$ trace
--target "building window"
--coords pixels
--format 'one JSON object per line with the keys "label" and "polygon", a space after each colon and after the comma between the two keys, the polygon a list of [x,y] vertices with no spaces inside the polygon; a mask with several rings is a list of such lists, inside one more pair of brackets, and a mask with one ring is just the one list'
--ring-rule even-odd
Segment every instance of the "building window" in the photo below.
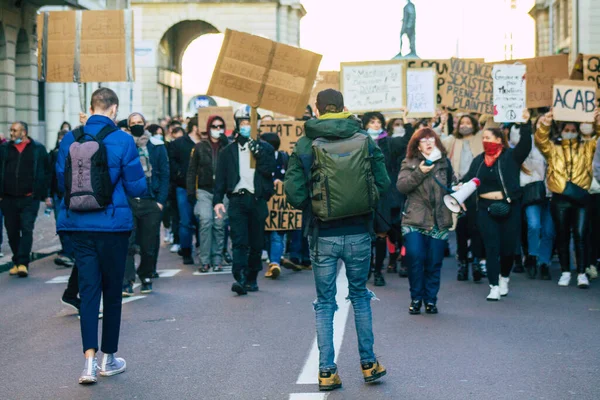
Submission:
{"label": "building window", "polygon": [[560,22],[562,26],[562,34],[561,36],[562,40],[566,40],[569,36],[569,8],[568,10],[569,5],[567,0],[561,0],[561,7],[560,5],[561,11],[561,17]]}

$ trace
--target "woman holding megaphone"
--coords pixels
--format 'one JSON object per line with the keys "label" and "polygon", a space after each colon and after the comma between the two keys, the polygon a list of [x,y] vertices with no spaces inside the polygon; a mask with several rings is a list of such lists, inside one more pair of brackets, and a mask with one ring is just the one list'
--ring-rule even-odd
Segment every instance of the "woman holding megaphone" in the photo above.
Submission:
{"label": "woman holding megaphone", "polygon": [[452,213],[444,204],[443,198],[454,179],[452,167],[445,150],[437,134],[431,128],[422,128],[415,133],[408,144],[407,154],[402,164],[397,183],[397,189],[407,196],[403,211],[402,230],[406,252],[405,259],[408,270],[411,298],[409,313],[413,315],[420,314],[424,302],[426,306],[426,314],[437,314],[437,296],[440,286],[440,274],[449,231],[453,224]]}
{"label": "woman holding megaphone", "polygon": [[[521,139],[514,149],[509,148],[507,137],[499,128],[485,128],[482,136],[484,153],[474,158],[469,170],[462,180],[466,182],[474,178],[478,178],[480,182],[476,195],[477,219],[478,228],[481,233],[486,254],[488,278],[491,289],[487,301],[497,301],[509,292],[509,278],[514,259],[514,252],[521,233],[521,204],[522,190],[520,186],[520,168],[532,149],[532,142],[530,138],[532,133],[531,124],[526,123],[521,126]],[[523,118],[527,123],[530,118],[529,111],[523,110]]]}
{"label": "woman holding megaphone", "polygon": [[[579,288],[589,288],[589,281],[585,273],[587,267],[588,257],[585,245],[588,226],[587,215],[587,208],[590,198],[588,192],[591,186],[592,178],[592,163],[597,143],[595,136],[583,141],[581,136],[580,125],[574,122],[561,122],[558,128],[560,135],[554,138],[550,137],[551,127],[553,123],[553,112],[549,111],[541,119],[541,123],[535,134],[535,143],[548,162],[547,185],[549,189],[553,194],[551,202],[551,212],[557,234],[557,245],[562,272],[558,286],[568,286],[571,280],[570,263],[570,240],[572,231],[574,240],[578,275],[577,282]],[[600,115],[597,109],[594,116],[596,136],[600,134]]]}

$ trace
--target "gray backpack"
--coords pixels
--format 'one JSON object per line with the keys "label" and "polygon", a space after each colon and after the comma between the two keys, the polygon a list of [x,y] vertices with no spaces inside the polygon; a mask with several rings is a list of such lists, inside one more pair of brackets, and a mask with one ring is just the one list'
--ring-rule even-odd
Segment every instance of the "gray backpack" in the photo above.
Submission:
{"label": "gray backpack", "polygon": [[81,212],[102,210],[112,203],[112,198],[114,187],[109,172],[107,152],[103,140],[110,134],[119,128],[107,125],[95,136],[85,133],[83,127],[79,127],[73,130],[74,141],[69,148],[65,169],[65,194],[64,199],[65,205],[68,210]]}

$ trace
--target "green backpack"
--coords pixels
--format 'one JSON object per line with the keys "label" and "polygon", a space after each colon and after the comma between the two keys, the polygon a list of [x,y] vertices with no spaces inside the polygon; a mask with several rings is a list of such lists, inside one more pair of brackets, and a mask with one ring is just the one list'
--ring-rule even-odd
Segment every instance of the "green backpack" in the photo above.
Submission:
{"label": "green backpack", "polygon": [[311,169],[311,192],[312,212],[315,217],[322,221],[331,221],[371,213],[376,207],[379,197],[372,170],[368,136],[363,133],[356,133],[350,138],[334,140],[322,138],[315,139],[312,143],[313,163]]}

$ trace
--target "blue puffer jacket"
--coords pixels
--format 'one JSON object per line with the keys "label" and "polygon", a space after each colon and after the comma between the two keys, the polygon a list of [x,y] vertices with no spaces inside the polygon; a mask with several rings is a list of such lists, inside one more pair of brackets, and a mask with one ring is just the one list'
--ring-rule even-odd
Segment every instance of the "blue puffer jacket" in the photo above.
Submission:
{"label": "blue puffer jacket", "polygon": [[[67,211],[63,201],[57,223],[57,231],[127,232],[133,230],[133,217],[126,197],[143,197],[147,195],[147,183],[133,138],[125,132],[118,130],[107,136],[103,141],[106,147],[111,178],[115,188],[113,194],[113,203],[104,210],[92,212],[83,212]],[[61,142],[56,165],[56,170],[59,190],[64,192],[64,176],[66,160],[70,146],[74,141],[74,135],[70,131]],[[108,124],[115,126],[114,122],[105,116],[93,115],[88,120],[84,129],[87,134],[96,135]]]}

